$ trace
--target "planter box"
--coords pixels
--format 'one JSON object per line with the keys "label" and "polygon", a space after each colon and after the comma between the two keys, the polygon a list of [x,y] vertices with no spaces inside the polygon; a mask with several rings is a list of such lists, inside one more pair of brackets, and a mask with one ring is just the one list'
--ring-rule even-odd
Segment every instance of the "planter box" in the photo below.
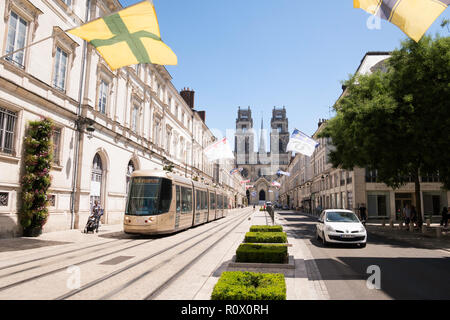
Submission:
{"label": "planter box", "polygon": [[260,225],[262,226],[256,225],[250,227],[250,232],[283,232],[283,230],[282,226],[268,226]]}
{"label": "planter box", "polygon": [[284,264],[288,262],[288,249],[287,245],[283,244],[268,244],[242,243],[238,248],[236,252],[236,262],[251,263],[267,263]]}
{"label": "planter box", "polygon": [[287,236],[285,232],[248,232],[245,236],[244,242],[247,243],[286,243],[287,241]]}
{"label": "planter box", "polygon": [[275,272],[278,270],[288,270],[295,269],[295,267],[294,256],[289,256],[288,259],[288,263],[260,263],[240,262],[236,262],[236,256],[233,256],[232,262],[228,263],[228,268],[251,269],[260,269],[265,272]]}
{"label": "planter box", "polygon": [[223,272],[212,293],[211,300],[286,300],[286,286],[284,274],[267,274],[248,272],[238,272]]}

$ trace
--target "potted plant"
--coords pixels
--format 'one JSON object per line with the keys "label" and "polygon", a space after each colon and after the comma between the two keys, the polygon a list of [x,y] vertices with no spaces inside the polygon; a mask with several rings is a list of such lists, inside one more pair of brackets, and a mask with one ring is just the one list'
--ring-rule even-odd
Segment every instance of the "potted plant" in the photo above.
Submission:
{"label": "potted plant", "polygon": [[20,213],[20,222],[23,228],[23,235],[35,237],[42,233],[42,229],[48,218],[48,213],[47,204],[48,206],[47,192],[51,184],[51,178],[50,173],[52,161],[52,140],[53,124],[50,119],[44,119],[39,121],[30,121],[28,131],[24,143],[24,173],[21,181],[22,189],[21,197],[22,201],[22,205]]}

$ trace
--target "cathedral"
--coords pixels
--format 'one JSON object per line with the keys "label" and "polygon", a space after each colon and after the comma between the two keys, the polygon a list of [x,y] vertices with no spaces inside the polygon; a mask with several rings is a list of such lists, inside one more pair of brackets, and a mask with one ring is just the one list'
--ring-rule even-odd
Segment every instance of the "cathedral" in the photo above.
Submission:
{"label": "cathedral", "polygon": [[[290,152],[286,151],[290,135],[288,125],[288,120],[285,107],[281,108],[274,107],[270,124],[270,151],[268,152],[266,147],[267,131],[264,127],[263,119],[261,119],[261,126],[260,130],[255,130],[253,124],[252,112],[250,108],[242,109],[239,106],[238,115],[236,121],[235,144],[235,151],[236,167],[243,169],[241,173],[245,180],[250,180],[249,185],[254,186],[247,190],[248,204],[258,204],[267,201],[277,202],[278,198],[278,191],[276,187],[272,186],[272,182],[278,178],[277,174],[278,170],[285,171],[288,166],[290,158]],[[259,141],[258,148],[255,150],[255,141]]]}

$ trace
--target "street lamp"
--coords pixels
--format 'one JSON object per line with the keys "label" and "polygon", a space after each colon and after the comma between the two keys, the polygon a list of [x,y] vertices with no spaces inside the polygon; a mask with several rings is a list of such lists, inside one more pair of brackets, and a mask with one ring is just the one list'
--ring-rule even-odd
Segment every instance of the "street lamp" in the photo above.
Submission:
{"label": "street lamp", "polygon": [[91,119],[87,118],[84,118],[80,117],[75,121],[77,129],[78,130],[81,132],[83,132],[84,127],[85,128],[88,134],[88,138],[90,139],[93,137],[93,133],[95,130],[95,126],[94,128],[95,121]]}

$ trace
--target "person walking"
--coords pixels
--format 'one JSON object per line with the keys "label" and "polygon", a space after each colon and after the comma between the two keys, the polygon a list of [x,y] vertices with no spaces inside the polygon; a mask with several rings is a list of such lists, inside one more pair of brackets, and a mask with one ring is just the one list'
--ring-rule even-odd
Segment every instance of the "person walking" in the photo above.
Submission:
{"label": "person walking", "polygon": [[103,210],[97,200],[94,201],[94,205],[92,208],[92,213],[96,219],[97,224],[96,228],[96,232],[98,232],[98,230],[100,223],[101,216],[103,215]]}
{"label": "person walking", "polygon": [[410,211],[410,215],[411,221],[413,224],[414,227],[414,223],[418,228],[418,220],[417,213],[416,209],[414,205],[412,205]]}
{"label": "person walking", "polygon": [[[408,226],[410,222],[411,216],[411,210],[409,204],[406,204],[403,210],[403,217],[405,222],[405,226]],[[408,230],[408,229],[409,228],[405,229]]]}
{"label": "person walking", "polygon": [[366,208],[364,203],[360,206],[359,210],[361,222],[364,224],[366,223],[367,216],[366,215]]}
{"label": "person walking", "polygon": [[448,218],[449,220],[448,213],[448,208],[446,207],[444,207],[441,214],[442,216],[441,222],[440,225],[446,227],[448,226]]}

